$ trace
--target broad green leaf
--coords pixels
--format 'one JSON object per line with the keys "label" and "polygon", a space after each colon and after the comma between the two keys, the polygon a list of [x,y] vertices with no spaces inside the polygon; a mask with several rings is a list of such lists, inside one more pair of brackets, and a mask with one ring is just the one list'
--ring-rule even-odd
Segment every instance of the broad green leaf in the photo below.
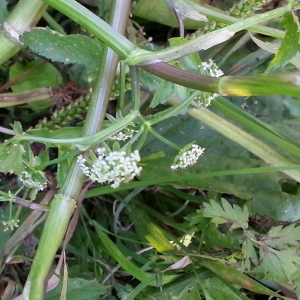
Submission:
{"label": "broad green leaf", "polygon": [[10,146],[6,147],[0,146],[0,172],[3,173],[12,173],[19,174],[22,172],[23,168],[23,161],[24,149],[22,145],[18,144],[13,144]]}
{"label": "broad green leaf", "polygon": [[98,65],[102,49],[101,43],[97,39],[92,39],[86,36],[78,35],[74,35],[64,36],[48,28],[44,29],[33,29],[24,33],[19,39],[34,52],[53,61],[68,64],[77,64],[84,65],[88,70],[93,69],[94,72]]}
{"label": "broad green leaf", "polygon": [[271,228],[271,229],[265,236],[260,239],[260,241],[264,243],[270,247],[280,250],[286,249],[291,246],[295,246],[299,245],[300,237],[300,228],[299,226],[295,227],[295,224],[291,224],[291,225],[284,227],[284,229],[282,225]]}
{"label": "broad green leaf", "polygon": [[[108,287],[102,285],[96,280],[87,280],[80,278],[69,278],[67,281],[67,299],[93,300],[99,299],[101,295],[105,295],[108,291],[107,292]],[[61,300],[62,280],[61,280],[58,286],[52,290],[46,293],[45,298],[47,300]]]}
{"label": "broad green leaf", "polygon": [[284,38],[274,58],[266,71],[266,73],[273,69],[284,66],[286,64],[295,56],[299,49],[299,22],[296,16],[291,12],[287,12],[283,17],[283,23],[286,29],[286,33]]}
{"label": "broad green leaf", "polygon": [[[9,74],[9,79],[12,80],[26,72],[30,72],[22,78],[11,85],[13,92],[20,92],[32,89],[43,87],[51,87],[56,88],[62,83],[62,79],[58,70],[50,63],[46,62],[42,60],[36,60],[26,64],[18,62],[11,66]],[[30,71],[34,68],[37,68],[32,71]]]}
{"label": "broad green leaf", "polygon": [[201,297],[199,292],[199,288],[197,280],[195,280],[193,281],[185,287],[183,289],[180,294],[179,294],[177,299],[180,300],[192,299],[195,300],[201,300]]}
{"label": "broad green leaf", "polygon": [[155,107],[160,104],[163,104],[168,101],[170,97],[173,93],[174,92],[173,87],[173,83],[168,81],[164,81],[160,86],[154,95],[154,96],[151,102],[150,107]]}
{"label": "broad green leaf", "polygon": [[[280,181],[285,180],[286,176],[278,172],[259,174],[251,174],[223,176],[217,176],[205,179],[205,175],[211,172],[264,167],[265,163],[245,149],[216,132],[206,125],[187,116],[180,115],[157,124],[154,128],[161,135],[181,147],[193,141],[206,149],[195,165],[184,170],[172,171],[170,167],[177,152],[167,146],[150,135],[141,151],[141,156],[145,157],[163,151],[166,156],[144,164],[140,179],[142,180],[159,182],[162,184],[167,181],[183,187],[193,187],[205,190],[234,195],[242,199],[251,200],[251,214],[265,214],[277,220],[288,221],[297,221],[300,217],[300,208],[299,197],[283,192]],[[295,141],[300,139],[300,128],[298,120],[284,120],[286,111],[282,106],[280,97],[272,100],[267,97],[260,97],[257,104],[252,109],[268,109],[271,115],[260,118],[271,122],[275,118],[277,129],[285,133],[290,138]],[[235,100],[240,107],[246,100],[240,98]]]}
{"label": "broad green leaf", "polygon": [[248,223],[249,213],[246,205],[243,209],[236,205],[231,205],[226,199],[221,199],[222,206],[214,200],[210,200],[210,204],[204,202],[204,208],[203,213],[204,217],[212,218],[212,222],[218,224],[222,224],[226,223],[230,227],[230,231],[238,228],[247,229],[248,227]]}

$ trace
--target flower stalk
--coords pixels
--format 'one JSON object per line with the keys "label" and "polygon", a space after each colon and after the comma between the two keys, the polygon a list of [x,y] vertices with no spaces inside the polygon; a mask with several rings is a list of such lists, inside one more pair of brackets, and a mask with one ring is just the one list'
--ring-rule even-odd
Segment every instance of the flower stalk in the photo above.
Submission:
{"label": "flower stalk", "polygon": [[[84,176],[75,156],[67,176],[58,195],[55,197],[45,224],[39,246],[26,283],[23,295],[25,300],[31,300],[44,299],[44,287],[46,278],[53,262],[53,259],[62,241],[69,224],[69,221],[75,210],[76,206],[76,200],[78,197],[84,181]],[[96,81],[94,92],[88,112],[83,132],[84,139],[96,133],[101,129],[114,80],[115,73],[117,68],[118,59],[116,54],[110,49],[106,49],[102,54],[101,62],[99,66],[100,72]],[[129,13],[130,1],[120,0],[116,0],[113,4],[111,19],[112,26],[119,32],[124,33]],[[98,141],[94,140],[95,144]],[[119,126],[119,124],[114,125]]]}

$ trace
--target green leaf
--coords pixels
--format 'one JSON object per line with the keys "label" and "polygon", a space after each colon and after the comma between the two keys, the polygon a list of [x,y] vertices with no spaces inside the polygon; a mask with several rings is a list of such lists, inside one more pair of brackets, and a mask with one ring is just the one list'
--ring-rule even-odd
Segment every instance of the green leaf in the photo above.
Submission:
{"label": "green leaf", "polygon": [[153,222],[149,217],[146,212],[134,206],[130,206],[130,217],[133,222],[137,232],[141,237],[146,239],[155,249],[161,252],[170,250],[174,249],[174,247],[167,238],[164,233],[162,229]]}
{"label": "green leaf", "polygon": [[299,119],[300,117],[300,104],[298,99],[288,99],[284,100],[283,104],[288,108],[290,113],[295,117]]}
{"label": "green leaf", "polygon": [[24,33],[24,34],[20,36],[20,40],[34,52],[53,61],[68,64],[79,64],[83,65],[88,69],[96,69],[99,62],[99,58],[102,51],[102,44],[98,40],[80,35],[72,35],[64,36],[48,28],[44,29],[33,29]]}
{"label": "green leaf", "polygon": [[300,38],[299,29],[299,23],[298,19],[293,12],[287,12],[283,17],[283,23],[286,30],[286,33],[281,45],[274,58],[267,69],[265,73],[269,72],[273,69],[284,66],[286,64],[295,56],[299,49],[299,36]]}
{"label": "green leaf", "polygon": [[286,249],[291,246],[295,246],[299,245],[300,237],[300,227],[295,227],[295,224],[292,224],[288,226],[283,228],[283,226],[278,226],[271,228],[271,229],[260,241],[271,247],[275,249],[281,250]]}
{"label": "green leaf", "polygon": [[154,95],[154,96],[151,102],[150,107],[155,107],[160,104],[163,104],[168,101],[170,97],[173,93],[173,83],[168,81],[164,81],[160,86]]}
{"label": "green leaf", "polygon": [[219,299],[226,300],[241,300],[250,299],[242,294],[241,292],[237,290],[233,291],[234,288],[231,286],[233,288],[229,288],[220,278],[214,277],[204,282],[201,281],[201,286],[203,289],[206,296],[209,292],[209,294],[211,298],[209,299],[217,300],[221,300]]}
{"label": "green leaf", "polygon": [[[99,299],[101,295],[107,294],[107,286],[102,285],[96,280],[89,281],[81,278],[69,278],[67,281],[67,299],[93,300]],[[45,300],[61,300],[62,281],[61,279],[59,285],[52,290],[46,293]]]}
{"label": "green leaf", "polygon": [[5,0],[0,0],[0,24],[4,22],[8,16],[9,14],[9,12],[7,8],[7,1]]}
{"label": "green leaf", "polygon": [[22,145],[18,144],[12,144],[11,146],[7,147],[0,146],[0,172],[5,173],[12,173],[19,174],[22,172],[23,168],[23,161],[24,149]]}
{"label": "green leaf", "polygon": [[[225,172],[231,170],[266,167],[265,163],[253,155],[246,149],[240,146],[213,130],[208,126],[188,116],[178,115],[158,124],[153,127],[157,132],[180,147],[193,141],[202,147],[206,148],[204,154],[195,165],[184,170],[172,171],[170,167],[175,157],[178,153],[150,135],[141,151],[141,156],[145,157],[163,151],[166,156],[146,163],[139,179],[143,181],[152,181],[156,183],[172,182],[181,187],[194,187],[209,191],[234,195],[242,199],[250,200],[251,214],[257,213],[269,216],[276,220],[293,222],[299,219],[300,211],[299,197],[283,191],[280,182],[287,179],[284,174],[277,172],[258,174],[251,174],[223,176],[204,177],[211,172],[220,171]],[[298,120],[284,120],[286,110],[282,106],[282,97],[257,97],[258,104],[253,105],[253,111],[268,109],[269,116],[261,116],[274,126],[274,117],[276,122],[276,128],[294,141],[300,140],[300,128]],[[235,97],[239,99],[230,99],[240,107],[246,100]]]}
{"label": "green leaf", "polygon": [[[248,239],[247,239],[243,242],[242,247],[242,252],[244,256],[243,266],[243,270],[249,271],[249,269],[250,271],[253,263],[256,267],[258,264],[258,258],[256,250],[252,241]],[[248,232],[248,236],[250,233],[252,236],[253,239],[255,235],[250,232]]]}
{"label": "green leaf", "polygon": [[201,300],[201,296],[200,296],[198,284],[197,280],[195,280],[193,281],[183,288],[179,295],[177,299],[180,300],[192,299],[195,300]]}
{"label": "green leaf", "polygon": [[[10,67],[9,78],[11,80],[29,71],[31,72],[27,74],[22,78],[11,85],[13,92],[20,92],[32,89],[43,87],[51,87],[56,88],[62,83],[62,79],[58,70],[50,63],[46,63],[42,60],[36,60],[26,64],[18,62]],[[32,71],[33,68],[37,68]]]}
{"label": "green leaf", "polygon": [[261,264],[254,271],[264,274],[264,278],[269,279],[280,282],[286,282],[292,279],[292,275],[296,272],[299,266],[293,261],[295,257],[292,256],[297,253],[284,253],[284,251],[277,251],[271,252],[266,248],[260,247],[260,258]]}
{"label": "green leaf", "polygon": [[245,205],[244,209],[236,205],[231,205],[226,199],[221,199],[222,206],[215,201],[216,200],[211,200],[210,203],[211,204],[205,203],[204,204],[203,216],[212,218],[212,222],[218,224],[222,224],[227,223],[231,231],[238,228],[247,229],[248,227],[248,223],[249,213],[247,208]]}
{"label": "green leaf", "polygon": [[205,259],[198,259],[199,263],[213,272],[219,277],[226,282],[236,285],[240,286],[250,291],[260,294],[276,296],[281,299],[285,299],[284,297],[279,295],[246,275],[239,271],[229,266],[218,261],[211,260]]}

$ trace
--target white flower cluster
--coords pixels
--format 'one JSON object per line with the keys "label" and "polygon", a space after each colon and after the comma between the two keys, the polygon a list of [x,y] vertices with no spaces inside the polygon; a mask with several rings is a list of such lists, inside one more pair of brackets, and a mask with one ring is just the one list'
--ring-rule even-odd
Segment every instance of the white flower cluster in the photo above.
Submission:
{"label": "white flower cluster", "polygon": [[47,180],[44,173],[43,172],[29,167],[25,167],[25,170],[21,172],[21,173],[18,178],[26,187],[33,188],[40,190],[40,191],[44,189],[47,185]]}
{"label": "white flower cluster", "polygon": [[202,62],[202,66],[205,72],[206,71],[207,71],[209,76],[215,77],[219,77],[223,75],[224,74],[222,70],[219,69],[217,65],[216,65],[212,59],[211,60],[210,58],[208,62]]}
{"label": "white flower cluster", "polygon": [[125,141],[130,138],[132,138],[135,132],[137,132],[137,131],[132,129],[126,128],[125,129],[125,130],[118,132],[117,133],[113,135],[108,138],[109,140],[118,141]]}
{"label": "white flower cluster", "polygon": [[[223,71],[219,69],[212,59],[208,59],[210,60],[207,62],[202,62],[202,64],[198,66],[203,69],[206,75],[213,77],[219,77],[223,75]],[[210,106],[212,100],[214,100],[220,94],[207,92],[202,92],[195,100],[197,107],[206,107]]]}
{"label": "white flower cluster", "polygon": [[81,155],[78,156],[78,161],[84,174],[88,177],[93,181],[96,181],[102,184],[107,183],[113,183],[110,185],[114,188],[117,188],[123,182],[127,183],[131,180],[136,176],[140,174],[142,168],[137,165],[141,158],[137,150],[128,155],[127,155],[125,151],[113,151],[109,152],[104,148],[98,148],[96,151],[98,155],[97,159],[93,162],[89,161]]}
{"label": "white flower cluster", "polygon": [[191,144],[181,150],[179,154],[175,159],[171,167],[172,170],[176,170],[179,168],[183,169],[187,167],[195,164],[200,156],[202,155],[205,149],[195,144]]}
{"label": "white flower cluster", "polygon": [[16,228],[20,226],[18,224],[20,220],[18,219],[13,219],[6,221],[2,221],[2,223],[4,226],[4,230],[3,230],[4,232],[8,230],[14,230],[12,229]]}

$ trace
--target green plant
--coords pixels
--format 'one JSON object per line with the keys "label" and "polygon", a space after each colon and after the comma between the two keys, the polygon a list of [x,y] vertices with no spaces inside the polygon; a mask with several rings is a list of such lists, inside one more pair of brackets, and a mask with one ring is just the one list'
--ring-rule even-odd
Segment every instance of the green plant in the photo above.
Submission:
{"label": "green plant", "polygon": [[[98,299],[101,294],[113,297],[110,287],[123,299],[170,299],[177,295],[179,299],[230,299],[249,299],[249,294],[243,290],[284,298],[270,289],[278,285],[298,295],[299,259],[297,255],[300,236],[296,224],[275,226],[276,221],[296,222],[299,218],[299,148],[297,127],[299,104],[292,98],[300,95],[298,64],[299,26],[295,13],[300,7],[296,0],[265,13],[255,14],[256,5],[250,13],[246,2],[242,1],[231,10],[243,12],[244,19],[237,19],[213,8],[188,1],[169,1],[183,29],[182,17],[197,15],[198,21],[207,19],[224,24],[219,29],[203,34],[193,34],[186,38],[171,38],[166,49],[154,50],[155,44],[145,47],[138,46],[124,36],[129,20],[131,0],[105,1],[98,1],[99,7],[110,10],[109,24],[76,1],[67,0],[57,1],[51,0],[37,1],[21,0],[8,15],[6,1],[0,2],[6,14],[0,38],[0,62],[8,61],[19,49],[22,42],[32,53],[20,62],[9,65],[7,77],[11,83],[11,92],[0,95],[1,108],[25,104],[37,115],[44,115],[56,99],[73,102],[72,94],[78,99],[35,128],[24,130],[20,122],[12,123],[14,136],[0,144],[0,172],[16,174],[22,186],[10,192],[1,191],[1,200],[10,204],[9,218],[1,222],[10,229],[20,226],[12,235],[3,237],[3,260],[12,251],[17,251],[22,237],[39,231],[42,211],[48,211],[36,253],[22,293],[24,299],[40,299],[57,297],[57,293],[72,298],[74,290],[80,292],[80,299]],[[244,30],[263,34],[269,38],[282,40],[271,63],[264,57],[258,76],[255,56],[245,50],[243,39],[239,49],[232,44],[240,41],[239,33]],[[249,218],[258,213],[275,219],[274,226],[263,232],[250,226]],[[225,76],[211,58],[221,61],[222,51],[227,52],[228,64],[222,64],[227,72],[248,66],[247,76]],[[115,271],[109,269],[116,261],[122,269],[121,275],[134,276],[138,281],[133,284],[126,280],[112,281],[112,287],[104,285]],[[106,195],[104,200],[118,202],[117,207],[103,206],[94,210],[83,204],[84,198],[98,197]],[[70,78],[92,90],[90,94],[66,90],[60,85]],[[71,19],[81,26],[79,33],[66,35],[66,29],[56,20],[62,17]],[[44,17],[52,28],[34,28],[25,32],[29,25],[35,25],[48,6],[57,9]],[[72,283],[68,278],[65,252],[82,262],[70,264],[71,278],[85,274]],[[275,115],[269,124],[251,113],[260,104],[260,111]],[[48,167],[58,184],[48,185],[49,193],[42,194],[47,181],[44,171]],[[253,41],[263,49],[274,53],[274,45],[252,36]],[[106,113],[110,101],[118,93],[119,99],[113,116]],[[140,0],[133,9],[133,14],[146,18],[140,11],[150,3]],[[267,98],[243,99],[229,96],[279,95],[287,98]],[[30,55],[38,55],[57,63],[31,62]],[[55,268],[52,260],[61,246],[63,252]],[[249,276],[273,281],[267,287]],[[45,147],[36,155],[33,142],[41,143]],[[21,205],[35,210],[29,215],[21,211]],[[280,18],[284,31],[272,28]],[[229,59],[232,53],[243,57],[239,62]],[[74,126],[68,127],[75,116],[81,120]],[[197,196],[184,192],[184,188],[197,191]],[[63,64],[74,64],[64,73]],[[13,216],[13,202],[20,204]],[[47,74],[47,85],[42,81],[41,74]],[[60,282],[62,286],[43,295]],[[232,204],[220,197],[226,193]],[[53,147],[57,149],[57,158],[52,156]],[[145,92],[149,98],[143,103],[142,96]],[[242,104],[248,113],[236,106]],[[12,133],[8,129],[2,128],[3,133]],[[164,1],[157,1],[156,5],[165,5]],[[120,73],[116,75],[120,59]],[[90,280],[90,272],[97,281]],[[128,75],[124,64],[129,65]],[[64,272],[60,279],[63,264]]]}

